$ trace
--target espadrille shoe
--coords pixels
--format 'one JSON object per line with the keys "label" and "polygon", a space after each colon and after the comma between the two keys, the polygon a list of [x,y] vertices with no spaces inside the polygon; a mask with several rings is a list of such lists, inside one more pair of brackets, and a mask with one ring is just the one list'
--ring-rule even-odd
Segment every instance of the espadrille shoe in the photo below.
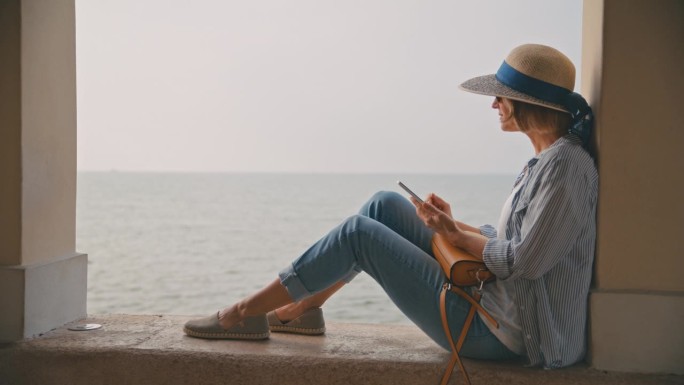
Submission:
{"label": "espadrille shoe", "polygon": [[282,332],[309,335],[319,335],[324,334],[326,330],[322,310],[321,308],[313,308],[303,313],[302,315],[295,319],[285,323],[279,320],[274,311],[269,312],[267,315],[269,327],[272,332]]}
{"label": "espadrille shoe", "polygon": [[223,329],[219,321],[219,312],[215,314],[205,318],[188,321],[184,327],[184,331],[188,336],[209,339],[226,339],[249,340],[261,340],[269,338],[270,332],[266,316],[264,315],[249,317],[236,325],[228,329]]}

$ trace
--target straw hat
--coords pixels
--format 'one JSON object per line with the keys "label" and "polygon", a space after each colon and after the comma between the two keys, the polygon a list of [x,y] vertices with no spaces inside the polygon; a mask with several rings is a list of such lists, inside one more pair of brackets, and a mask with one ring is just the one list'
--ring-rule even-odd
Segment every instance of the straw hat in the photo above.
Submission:
{"label": "straw hat", "polygon": [[575,68],[571,61],[561,52],[551,47],[535,44],[527,44],[519,46],[512,50],[500,67],[496,74],[481,76],[470,79],[460,85],[463,90],[479,94],[502,97],[542,106],[561,111],[569,112],[568,99],[573,93],[575,82]]}

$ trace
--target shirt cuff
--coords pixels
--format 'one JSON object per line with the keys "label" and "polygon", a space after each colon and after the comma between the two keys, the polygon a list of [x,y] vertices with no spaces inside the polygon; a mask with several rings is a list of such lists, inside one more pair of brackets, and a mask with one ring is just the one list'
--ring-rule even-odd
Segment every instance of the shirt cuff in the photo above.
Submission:
{"label": "shirt cuff", "polygon": [[488,224],[486,224],[479,227],[480,231],[480,234],[485,236],[488,238],[496,238],[497,236],[497,230],[492,226]]}
{"label": "shirt cuff", "polygon": [[488,269],[499,279],[507,279],[511,274],[508,254],[510,246],[510,241],[499,239],[489,239],[485,245],[483,252],[483,260]]}

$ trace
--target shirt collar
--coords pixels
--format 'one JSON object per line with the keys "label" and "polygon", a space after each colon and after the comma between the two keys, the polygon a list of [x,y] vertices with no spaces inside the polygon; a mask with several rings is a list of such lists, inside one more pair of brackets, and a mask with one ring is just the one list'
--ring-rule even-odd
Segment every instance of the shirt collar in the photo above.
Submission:
{"label": "shirt collar", "polygon": [[[580,138],[573,134],[568,133],[558,139],[552,144],[538,154],[528,162],[528,166],[531,167],[546,153],[550,150],[556,147],[560,146],[564,144],[577,144],[581,146],[582,142]],[[534,163],[530,164],[531,163],[534,159]]]}

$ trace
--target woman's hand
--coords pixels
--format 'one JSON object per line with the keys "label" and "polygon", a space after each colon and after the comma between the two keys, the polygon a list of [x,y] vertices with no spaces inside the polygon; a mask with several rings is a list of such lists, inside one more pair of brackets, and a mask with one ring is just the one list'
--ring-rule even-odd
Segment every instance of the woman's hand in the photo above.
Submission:
{"label": "woman's hand", "polygon": [[430,193],[425,201],[431,204],[439,210],[440,210],[445,213],[451,218],[453,219],[453,217],[451,209],[450,204],[448,203],[440,197],[433,193]]}
{"label": "woman's hand", "polygon": [[423,204],[411,196],[410,200],[416,207],[416,212],[419,218],[432,230],[445,236],[449,239],[459,234],[461,230],[451,216],[451,209],[449,204],[435,194],[430,194]]}
{"label": "woman's hand", "polygon": [[420,202],[413,197],[409,198],[416,208],[416,212],[419,218],[431,229],[443,236],[453,245],[464,249],[477,257],[482,258],[485,245],[488,239],[480,233],[479,229],[457,221],[452,218],[450,205],[445,201],[434,194],[430,194],[424,202]]}

